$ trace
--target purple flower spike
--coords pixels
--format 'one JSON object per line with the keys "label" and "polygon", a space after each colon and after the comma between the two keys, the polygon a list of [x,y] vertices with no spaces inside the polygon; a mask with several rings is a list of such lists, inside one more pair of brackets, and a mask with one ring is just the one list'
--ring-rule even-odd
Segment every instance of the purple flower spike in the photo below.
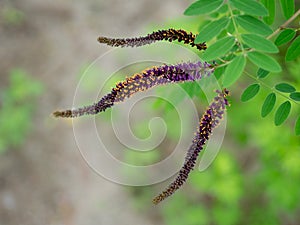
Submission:
{"label": "purple flower spike", "polygon": [[228,103],[226,98],[229,93],[225,88],[223,91],[215,91],[219,94],[214,98],[214,101],[210,105],[202,117],[200,121],[200,125],[191,145],[188,151],[184,164],[180,170],[176,178],[163,192],[153,199],[153,204],[158,204],[166,198],[171,195],[182,186],[187,179],[190,172],[194,169],[198,155],[203,148],[206,142],[209,138],[212,131],[215,127],[219,125],[220,121],[223,117],[224,112]]}
{"label": "purple flower spike", "polygon": [[199,80],[203,77],[209,76],[212,73],[213,69],[208,66],[205,67],[203,63],[199,62],[195,63],[185,63],[174,65],[163,65],[159,67],[154,67],[137,74],[135,74],[124,81],[117,83],[110,93],[105,96],[98,102],[92,105],[72,110],[57,111],[52,114],[56,117],[66,117],[71,118],[78,117],[84,115],[94,115],[106,110],[108,108],[112,107],[115,103],[122,102],[127,98],[129,98],[133,93],[144,91],[158,85],[160,85],[177,82],[183,82]]}
{"label": "purple flower spike", "polygon": [[153,43],[157,41],[160,41],[164,40],[172,42],[177,40],[178,42],[182,42],[182,40],[184,44],[188,44],[200,50],[204,50],[207,48],[205,43],[196,44],[194,43],[195,39],[195,35],[191,33],[188,33],[183,30],[170,29],[166,30],[162,30],[156,31],[143,37],[133,38],[109,38],[100,36],[98,39],[98,43],[103,43],[113,47],[137,47]]}

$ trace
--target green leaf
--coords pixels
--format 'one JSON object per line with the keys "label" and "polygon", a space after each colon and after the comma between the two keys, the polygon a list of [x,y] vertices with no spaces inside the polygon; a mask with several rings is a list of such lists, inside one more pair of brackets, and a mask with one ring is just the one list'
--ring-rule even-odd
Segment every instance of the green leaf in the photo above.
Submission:
{"label": "green leaf", "polygon": [[274,107],[276,101],[276,97],[275,93],[270,93],[266,98],[264,102],[262,107],[261,114],[262,117],[266,117],[272,110]]}
{"label": "green leaf", "polygon": [[204,53],[202,57],[203,57],[203,59],[208,61],[219,57],[224,55],[224,54],[228,53],[233,46],[235,42],[235,38],[231,36],[229,37],[227,37],[220,39],[209,47],[208,48]]}
{"label": "green leaf", "polygon": [[221,19],[214,21],[211,22],[205,26],[203,28],[197,36],[195,41],[196,45],[198,43],[206,42],[210,40],[214,37],[218,35],[221,31],[225,29],[229,21],[229,18],[225,17],[222,17]]}
{"label": "green leaf", "polygon": [[275,9],[276,5],[275,4],[275,0],[261,0],[262,3],[266,8],[268,10],[269,16],[264,17],[263,19],[266,23],[270,25],[273,24],[275,15]]}
{"label": "green leaf", "polygon": [[253,84],[249,86],[244,90],[244,91],[241,96],[241,101],[244,102],[248,101],[257,95],[260,89],[260,85],[258,84]]}
{"label": "green leaf", "polygon": [[278,47],[279,46],[288,42],[293,39],[296,34],[295,30],[291,29],[285,29],[287,30],[283,30],[278,36],[275,41],[275,43]]}
{"label": "green leaf", "polygon": [[265,70],[261,68],[259,68],[257,72],[257,77],[261,79],[266,77],[270,72]]}
{"label": "green leaf", "polygon": [[294,0],[280,0],[282,11],[285,18],[288,19],[294,14],[295,9]]}
{"label": "green leaf", "polygon": [[229,3],[236,8],[246,13],[247,14],[258,16],[267,16],[268,14],[268,12],[266,8],[260,3],[256,1],[252,0],[229,0]]}
{"label": "green leaf", "polygon": [[246,44],[250,47],[263,52],[275,53],[279,52],[279,51],[276,45],[272,42],[261,36],[254,34],[243,34],[241,36],[245,44]]}
{"label": "green leaf", "polygon": [[232,34],[233,32],[234,34],[235,28],[232,20],[231,19],[226,29],[227,31],[228,32]]}
{"label": "green leaf", "polygon": [[219,8],[217,12],[219,13],[223,13],[221,14],[226,13],[228,12],[228,6],[229,5],[225,4],[223,5]]}
{"label": "green leaf", "polygon": [[219,15],[218,11],[216,11],[209,14],[209,16],[213,19],[214,19],[218,18],[220,14]]}
{"label": "green leaf", "polygon": [[296,90],[292,85],[285,83],[280,83],[276,85],[275,88],[277,90],[281,92],[287,93],[291,93],[296,91]]}
{"label": "green leaf", "polygon": [[276,60],[269,56],[258,52],[253,51],[248,53],[248,57],[253,63],[259,67],[260,67],[265,70],[272,72],[279,72],[282,70],[281,67]]}
{"label": "green leaf", "polygon": [[248,31],[252,33],[258,34],[264,36],[271,35],[269,34],[273,33],[272,29],[267,25],[261,21],[251,16],[247,15],[241,15],[236,17],[237,23],[243,28]]}
{"label": "green leaf", "polygon": [[300,54],[300,36],[298,36],[291,44],[287,50],[286,57],[285,56],[286,61],[291,61],[297,58]]}
{"label": "green leaf", "polygon": [[290,94],[290,98],[296,101],[300,101],[300,92],[295,92]]}
{"label": "green leaf", "polygon": [[216,38],[218,40],[225,37],[229,36],[227,32],[227,30],[223,30],[220,32],[221,33],[217,35]]}
{"label": "green leaf", "polygon": [[222,5],[223,1],[224,0],[198,0],[192,4],[185,10],[184,15],[190,16],[195,15],[207,14],[215,10]]}
{"label": "green leaf", "polygon": [[224,66],[220,67],[218,67],[214,70],[214,74],[216,78],[216,79],[220,79],[220,78],[224,73],[226,67]]}
{"label": "green leaf", "polygon": [[287,102],[282,103],[278,108],[275,114],[275,119],[274,121],[276,126],[278,126],[282,124],[288,117],[291,109],[291,103],[289,101],[285,101]]}
{"label": "green leaf", "polygon": [[244,56],[240,55],[240,56],[235,57],[227,67],[223,78],[223,85],[224,87],[228,87],[234,83],[241,75],[244,69],[246,64],[246,60]]}
{"label": "green leaf", "polygon": [[295,126],[295,133],[296,135],[300,135],[300,115],[296,121]]}

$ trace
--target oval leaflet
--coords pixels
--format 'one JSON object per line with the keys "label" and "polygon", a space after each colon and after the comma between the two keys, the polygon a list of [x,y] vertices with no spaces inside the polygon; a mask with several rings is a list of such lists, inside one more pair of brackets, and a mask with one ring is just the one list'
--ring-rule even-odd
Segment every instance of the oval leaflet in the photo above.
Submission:
{"label": "oval leaflet", "polygon": [[256,34],[242,34],[241,36],[245,44],[246,44],[250,47],[263,52],[275,53],[279,52],[278,48],[277,47],[274,43],[267,39],[263,37]]}
{"label": "oval leaflet", "polygon": [[262,117],[266,117],[272,110],[273,109],[276,102],[276,97],[275,93],[270,93],[266,98],[263,104],[261,111],[261,115]]}
{"label": "oval leaflet", "polygon": [[223,78],[223,85],[224,87],[228,87],[234,83],[241,75],[246,65],[246,60],[244,56],[240,55],[240,56],[235,57],[227,67]]}
{"label": "oval leaflet", "polygon": [[241,96],[241,101],[245,102],[248,101],[258,94],[258,93],[260,89],[260,85],[258,84],[253,84],[249,86],[244,90],[244,91]]}
{"label": "oval leaflet", "polygon": [[290,98],[296,101],[300,101],[300,92],[295,92],[290,94]]}
{"label": "oval leaflet", "polygon": [[257,77],[263,79],[261,78],[265,78],[267,76],[269,76],[267,75],[271,72],[265,70],[261,68],[259,68],[257,72]]}
{"label": "oval leaflet", "polygon": [[184,15],[190,16],[195,15],[207,14],[215,10],[220,6],[222,5],[223,1],[221,0],[199,0],[193,3],[185,10]]}
{"label": "oval leaflet", "polygon": [[248,53],[248,57],[254,64],[263,69],[272,72],[279,72],[281,71],[281,67],[275,59],[269,56],[259,52],[254,51]]}
{"label": "oval leaflet", "polygon": [[218,57],[222,56],[230,51],[233,46],[235,42],[235,38],[233,37],[226,37],[219,40],[213,44],[205,51],[203,55],[203,59],[207,61],[218,58]]}
{"label": "oval leaflet", "polygon": [[275,114],[275,117],[274,122],[276,126],[278,126],[282,124],[288,117],[291,109],[291,103],[289,101],[285,101],[287,102],[282,103],[278,108]]}
{"label": "oval leaflet", "polygon": [[296,90],[292,85],[285,83],[280,83],[276,85],[275,88],[277,90],[281,92],[287,93],[291,93],[296,91]]}
{"label": "oval leaflet", "polygon": [[287,30],[283,30],[278,36],[275,41],[275,43],[278,47],[279,46],[288,42],[293,39],[296,34],[296,32],[292,29],[285,29]]}

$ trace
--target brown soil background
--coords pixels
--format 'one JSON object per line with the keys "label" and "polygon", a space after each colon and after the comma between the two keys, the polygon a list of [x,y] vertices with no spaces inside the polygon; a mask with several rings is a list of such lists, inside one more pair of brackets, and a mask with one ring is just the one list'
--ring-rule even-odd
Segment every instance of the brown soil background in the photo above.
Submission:
{"label": "brown soil background", "polygon": [[35,114],[33,129],[26,141],[19,149],[10,149],[4,154],[0,156],[0,224],[11,225],[62,225],[125,224],[163,224],[160,219],[151,215],[158,215],[156,207],[151,213],[140,214],[131,203],[131,197],[126,187],[110,182],[98,176],[90,170],[79,154],[73,135],[72,126],[54,119],[49,115],[55,109],[72,103],[74,91],[78,80],[75,76],[84,64],[92,61],[109,49],[99,45],[96,41],[97,36],[101,34],[108,36],[121,37],[130,37],[146,33],[145,27],[149,24],[160,24],[164,28],[164,22],[182,15],[183,11],[190,3],[179,0],[133,0],[127,1],[115,0],[105,1],[101,0],[75,1],[66,0],[62,1],[56,0],[0,0],[0,8],[13,7],[24,13],[24,20],[20,25],[10,26],[0,21],[0,57],[1,79],[0,89],[8,84],[9,71],[14,68],[21,68],[43,83],[45,87],[45,91],[38,101],[38,108]]}

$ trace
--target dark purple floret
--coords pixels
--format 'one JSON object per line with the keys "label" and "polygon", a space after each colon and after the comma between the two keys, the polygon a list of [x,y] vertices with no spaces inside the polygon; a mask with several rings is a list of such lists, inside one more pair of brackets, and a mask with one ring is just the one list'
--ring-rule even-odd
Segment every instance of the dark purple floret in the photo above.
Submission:
{"label": "dark purple floret", "polygon": [[155,67],[133,75],[122,82],[118,82],[111,92],[105,96],[98,102],[91,105],[76,109],[71,110],[59,111],[54,112],[53,115],[56,117],[70,117],[68,118],[78,117],[84,115],[92,115],[97,114],[111,107],[116,103],[121,102],[128,98],[133,94],[139,92],[147,90],[155,86],[171,83],[178,82],[186,82],[198,80],[211,74],[213,70],[207,63],[198,62],[196,63],[187,63],[172,65],[163,65],[159,67]]}
{"label": "dark purple floret", "polygon": [[180,170],[176,178],[163,192],[153,199],[153,203],[157,204],[162,201],[166,198],[171,195],[182,186],[187,179],[190,172],[194,169],[198,155],[203,148],[210,135],[215,127],[219,125],[220,121],[223,117],[224,112],[228,103],[225,97],[230,93],[224,88],[223,92],[217,91],[218,95],[214,99],[214,100],[208,108],[202,117],[200,121],[200,125],[186,156],[184,164]]}
{"label": "dark purple floret", "polygon": [[193,48],[194,46],[199,50],[204,50],[207,48],[205,43],[201,43],[197,44],[194,43],[195,39],[195,35],[191,33],[187,33],[186,31],[179,29],[180,30],[172,29],[167,29],[169,30],[164,30],[154,31],[154,32],[143,37],[127,38],[117,38],[99,37],[98,40],[99,43],[103,43],[113,47],[137,47],[153,43],[157,41],[161,41],[163,40],[171,42],[176,41],[191,45]]}

